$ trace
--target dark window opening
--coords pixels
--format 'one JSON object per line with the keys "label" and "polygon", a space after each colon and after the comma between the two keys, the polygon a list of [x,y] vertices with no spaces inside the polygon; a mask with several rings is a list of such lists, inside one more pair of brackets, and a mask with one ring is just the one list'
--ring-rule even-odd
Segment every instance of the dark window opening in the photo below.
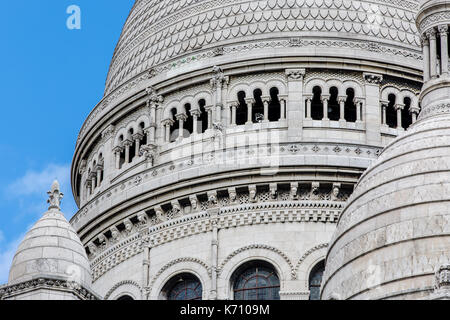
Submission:
{"label": "dark window opening", "polygon": [[321,120],[324,118],[323,109],[323,104],[321,96],[322,94],[322,89],[318,86],[313,88],[313,98],[311,104],[311,115],[313,120]]}
{"label": "dark window opening", "polygon": [[239,107],[237,108],[236,115],[236,125],[243,125],[247,122],[248,116],[248,110],[247,105],[245,100],[246,96],[245,92],[242,91],[238,93],[238,95]]}
{"label": "dark window opening", "polygon": [[331,89],[330,87],[330,98],[328,104],[328,118],[333,121],[338,121],[340,118],[340,107],[338,99],[338,90],[336,87],[332,87]]}
{"label": "dark window opening", "polygon": [[271,99],[269,106],[269,113],[268,117],[270,122],[276,122],[280,120],[281,116],[281,105],[279,99],[279,92],[278,88],[275,87],[270,89],[270,93]]}

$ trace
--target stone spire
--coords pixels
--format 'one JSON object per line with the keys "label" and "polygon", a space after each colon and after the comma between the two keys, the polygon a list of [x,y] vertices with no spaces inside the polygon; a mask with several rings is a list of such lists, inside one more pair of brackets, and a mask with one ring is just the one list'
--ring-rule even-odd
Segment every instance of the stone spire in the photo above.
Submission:
{"label": "stone spire", "polygon": [[49,199],[48,198],[47,202],[49,205],[49,210],[55,209],[59,211],[60,209],[61,200],[63,199],[64,194],[60,192],[60,187],[59,183],[56,179],[51,186],[51,190],[47,192]]}

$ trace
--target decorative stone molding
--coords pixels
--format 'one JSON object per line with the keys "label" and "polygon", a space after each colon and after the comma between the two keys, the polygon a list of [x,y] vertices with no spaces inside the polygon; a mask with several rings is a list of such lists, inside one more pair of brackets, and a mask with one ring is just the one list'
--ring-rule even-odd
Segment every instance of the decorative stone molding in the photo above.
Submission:
{"label": "decorative stone molding", "polygon": [[312,254],[317,251],[328,248],[328,243],[323,243],[312,248],[303,254],[303,255],[299,260],[296,265],[294,269],[294,270],[297,275],[300,267],[307,258]]}
{"label": "decorative stone molding", "polygon": [[134,286],[140,291],[142,291],[141,286],[136,282],[132,280],[124,280],[114,285],[106,294],[104,298],[104,300],[108,300],[114,292],[115,291],[119,288],[125,285],[130,285]]}
{"label": "decorative stone molding", "polygon": [[378,74],[368,73],[364,73],[364,75],[363,75],[365,80],[368,84],[379,85],[381,84],[383,80],[383,76]]}
{"label": "decorative stone molding", "polygon": [[287,69],[286,72],[287,79],[290,81],[299,81],[303,80],[306,73],[306,70],[304,69]]}
{"label": "decorative stone molding", "polygon": [[35,279],[21,283],[9,286],[0,287],[0,300],[6,300],[22,294],[38,290],[46,290],[59,291],[71,293],[78,297],[81,300],[99,300],[99,298],[88,290],[76,282],[64,280],[60,280],[41,277],[42,278]]}
{"label": "decorative stone molding", "polygon": [[165,265],[155,274],[150,282],[149,288],[153,288],[155,281],[159,278],[162,273],[174,265],[187,262],[192,263],[199,265],[205,269],[206,269],[209,275],[211,274],[211,270],[210,266],[203,261],[199,259],[190,257],[182,257],[184,258],[180,258],[173,260]]}
{"label": "decorative stone molding", "polygon": [[423,108],[420,114],[419,115],[418,120],[421,120],[430,117],[447,113],[450,114],[450,103],[445,103],[443,104],[434,105],[428,106],[423,106]]}
{"label": "decorative stone molding", "polygon": [[259,244],[256,244],[252,245],[246,246],[234,251],[223,260],[219,265],[217,269],[217,272],[219,276],[221,274],[224,267],[231,259],[241,253],[249,250],[260,249],[268,250],[273,252],[277,254],[282,257],[285,262],[289,265],[291,273],[291,280],[295,280],[296,278],[296,273],[294,272],[294,268],[292,263],[287,255],[280,250],[274,247],[267,245]]}

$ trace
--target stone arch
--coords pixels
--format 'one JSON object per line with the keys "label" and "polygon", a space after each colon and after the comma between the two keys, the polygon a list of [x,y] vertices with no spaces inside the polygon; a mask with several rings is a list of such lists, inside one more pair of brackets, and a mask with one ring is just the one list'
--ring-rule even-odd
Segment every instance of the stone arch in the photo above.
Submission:
{"label": "stone arch", "polygon": [[137,127],[139,127],[140,123],[144,122],[143,123],[145,124],[145,128],[149,127],[150,125],[150,120],[148,116],[146,115],[141,115],[141,116],[137,118],[136,123]]}
{"label": "stone arch", "polygon": [[202,284],[203,296],[203,300],[207,300],[211,289],[210,276],[210,269],[208,265],[200,259],[186,257],[188,258],[180,258],[172,261],[163,266],[155,275],[150,282],[150,293],[149,300],[159,300],[161,291],[163,290],[164,285],[174,277],[180,274],[189,273],[197,277]]}
{"label": "stone arch", "polygon": [[170,119],[172,119],[172,110],[175,109],[177,110],[177,114],[179,114],[181,110],[182,111],[180,107],[181,105],[179,100],[171,100],[173,101],[169,101],[164,108],[162,121],[163,120]]}
{"label": "stone arch", "polygon": [[310,80],[306,83],[304,93],[308,95],[313,93],[312,92],[314,87],[320,87],[322,91],[322,94],[327,94],[327,93],[329,90],[329,88],[326,82],[322,79],[319,79],[315,78],[317,79],[312,79]]}
{"label": "stone arch", "polygon": [[275,80],[271,80],[267,82],[267,86],[268,90],[269,90],[274,87],[276,87],[279,91],[279,95],[287,95],[287,88],[286,83],[280,80],[276,80],[275,78]]}
{"label": "stone arch", "polygon": [[142,298],[142,291],[140,286],[136,281],[130,280],[126,280],[118,283],[113,286],[106,294],[104,298],[104,300],[116,300],[122,296],[127,295],[131,297],[135,300],[141,300]]}
{"label": "stone arch", "polygon": [[381,96],[382,101],[388,101],[388,99],[389,95],[394,94],[397,98],[397,99],[401,98],[400,91],[398,88],[390,86],[383,88],[381,95]]}
{"label": "stone arch", "polygon": [[338,90],[338,96],[341,95],[343,95],[343,91],[342,90],[343,84],[341,80],[335,79],[329,79],[331,80],[327,80],[326,84],[327,88],[326,92],[324,92],[322,93],[328,95],[330,94],[330,90],[332,87],[336,87]]}
{"label": "stone arch", "polygon": [[252,98],[255,90],[261,90],[262,94],[262,96],[267,96],[269,95],[269,91],[268,87],[266,83],[262,81],[255,81],[250,84],[250,90]]}
{"label": "stone arch", "polygon": [[253,91],[251,90],[249,85],[245,83],[239,83],[230,88],[227,100],[229,101],[233,101],[237,100],[237,97],[238,93],[242,91],[245,92],[247,98],[249,97],[253,97]]}
{"label": "stone arch", "polygon": [[297,278],[300,280],[304,287],[303,286],[302,290],[307,291],[309,290],[309,276],[312,269],[321,261],[326,259],[326,256],[328,247],[328,243],[324,243],[316,246],[305,252],[298,262],[295,268],[295,273],[297,274]]}
{"label": "stone arch", "polygon": [[293,271],[293,266],[288,256],[278,249],[267,245],[250,245],[234,251],[223,260],[218,269],[218,287],[219,299],[228,299],[232,298],[231,278],[235,271],[245,263],[258,260],[266,262],[273,266],[277,273],[280,280],[280,289],[282,292],[286,281],[295,279],[295,275]]}
{"label": "stone arch", "polygon": [[363,88],[360,83],[357,82],[352,80],[348,80],[344,81],[340,89],[341,95],[346,95],[347,90],[351,88],[352,89],[354,90],[355,94],[355,98],[364,98],[365,96],[365,94]]}
{"label": "stone arch", "polygon": [[199,101],[201,100],[205,100],[206,106],[212,105],[212,97],[210,92],[206,91],[201,91],[197,93],[196,93],[193,99],[194,101],[193,105],[192,106],[193,109],[198,109],[199,107]]}
{"label": "stone arch", "polygon": [[[125,140],[127,135],[127,131],[125,127],[121,127],[117,132],[116,136],[114,140],[114,145],[115,147],[120,145],[120,143],[124,140]],[[123,139],[122,141],[120,139],[120,138],[122,135]]]}
{"label": "stone arch", "polygon": [[399,97],[401,101],[402,104],[405,98],[410,98],[411,100],[411,107],[418,107],[419,105],[419,100],[417,96],[413,91],[406,89],[405,89],[401,91]]}

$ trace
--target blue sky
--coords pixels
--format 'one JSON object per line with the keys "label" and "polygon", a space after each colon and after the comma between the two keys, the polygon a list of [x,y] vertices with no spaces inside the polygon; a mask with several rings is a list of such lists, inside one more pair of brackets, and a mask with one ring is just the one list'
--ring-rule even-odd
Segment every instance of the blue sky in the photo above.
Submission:
{"label": "blue sky", "polygon": [[[62,207],[69,220],[77,210],[71,194],[69,173],[76,137],[85,118],[102,97],[110,60],[123,25],[134,1],[130,0],[49,0],[33,1],[16,0],[4,2],[0,11],[0,33],[1,37],[0,64],[0,85],[2,120],[0,128],[0,231],[0,284],[7,282],[10,264],[17,246],[26,232],[41,216],[46,209],[46,193],[55,177],[59,180],[65,196]],[[69,30],[65,24],[69,16],[66,11],[71,4],[81,8],[81,30]]]}

